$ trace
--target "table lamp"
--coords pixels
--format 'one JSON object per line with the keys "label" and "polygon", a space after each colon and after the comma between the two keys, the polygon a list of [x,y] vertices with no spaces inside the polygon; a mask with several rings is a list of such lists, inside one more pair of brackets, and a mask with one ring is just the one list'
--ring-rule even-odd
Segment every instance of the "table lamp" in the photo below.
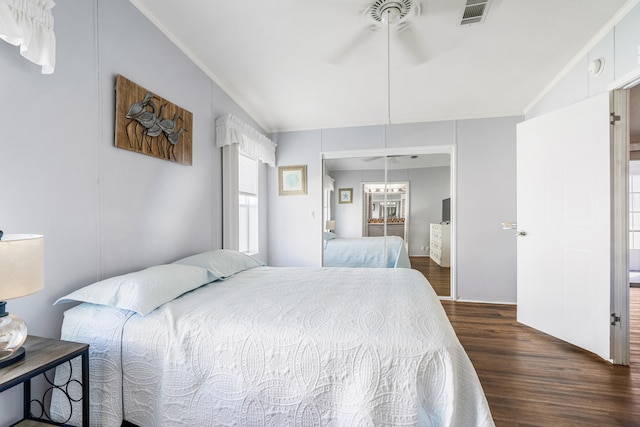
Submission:
{"label": "table lamp", "polygon": [[43,235],[22,234],[4,235],[0,230],[0,368],[16,363],[25,357],[25,351],[22,346],[27,336],[27,328],[25,322],[20,318],[6,311],[6,300],[26,296],[42,290],[44,285],[44,250]]}
{"label": "table lamp", "polygon": [[334,220],[327,220],[325,223],[325,229],[328,231],[334,231],[336,227],[336,221]]}

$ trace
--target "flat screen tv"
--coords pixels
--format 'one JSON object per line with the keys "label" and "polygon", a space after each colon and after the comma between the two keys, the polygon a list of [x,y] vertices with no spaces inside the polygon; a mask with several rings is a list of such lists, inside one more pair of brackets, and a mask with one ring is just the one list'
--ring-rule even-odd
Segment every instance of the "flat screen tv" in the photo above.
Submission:
{"label": "flat screen tv", "polygon": [[442,223],[449,223],[450,221],[450,198],[447,198],[442,201]]}

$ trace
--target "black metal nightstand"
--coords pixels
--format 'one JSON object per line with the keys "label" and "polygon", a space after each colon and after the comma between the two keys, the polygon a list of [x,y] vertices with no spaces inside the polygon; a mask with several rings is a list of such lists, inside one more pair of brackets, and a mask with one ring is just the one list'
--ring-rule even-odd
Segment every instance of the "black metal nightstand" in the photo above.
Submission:
{"label": "black metal nightstand", "polygon": [[[19,384],[24,384],[24,392],[23,403],[24,419],[13,426],[25,427],[53,425],[67,425],[65,424],[55,423],[47,419],[47,414],[44,410],[41,419],[31,414],[31,405],[33,401],[44,407],[44,397],[40,400],[31,398],[31,379],[65,363],[69,363],[77,357],[81,357],[82,367],[82,379],[81,383],[82,391],[82,427],[89,426],[89,345],[85,344],[31,336],[29,336],[23,345],[26,351],[25,359],[12,365],[0,369],[0,393]],[[70,378],[66,384],[53,384],[52,380],[46,379],[50,385],[47,391],[54,389],[64,390],[70,383],[78,381]],[[65,393],[69,399],[71,404],[71,397]]]}

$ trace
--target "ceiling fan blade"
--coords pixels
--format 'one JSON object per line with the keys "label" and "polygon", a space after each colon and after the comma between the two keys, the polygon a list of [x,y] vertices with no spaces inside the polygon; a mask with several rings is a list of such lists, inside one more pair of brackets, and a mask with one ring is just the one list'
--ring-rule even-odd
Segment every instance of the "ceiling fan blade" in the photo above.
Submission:
{"label": "ceiling fan blade", "polygon": [[398,39],[399,43],[407,55],[409,63],[412,65],[419,65],[427,61],[429,57],[425,51],[419,38],[413,27],[409,25],[398,32]]}
{"label": "ceiling fan blade", "polygon": [[353,56],[366,54],[366,45],[370,43],[372,32],[370,26],[362,28],[356,33],[338,50],[329,58],[329,62],[338,65],[344,65],[345,63],[352,62],[352,58]]}
{"label": "ceiling fan blade", "polygon": [[378,161],[383,160],[384,158],[384,156],[376,156],[372,157],[369,157],[364,159],[365,162]]}
{"label": "ceiling fan blade", "polygon": [[401,158],[405,157],[409,157],[414,158],[414,156],[404,155],[399,154],[397,155],[389,155],[383,156],[369,157],[364,159],[365,162],[379,161],[383,161],[385,158],[389,161],[398,162]]}

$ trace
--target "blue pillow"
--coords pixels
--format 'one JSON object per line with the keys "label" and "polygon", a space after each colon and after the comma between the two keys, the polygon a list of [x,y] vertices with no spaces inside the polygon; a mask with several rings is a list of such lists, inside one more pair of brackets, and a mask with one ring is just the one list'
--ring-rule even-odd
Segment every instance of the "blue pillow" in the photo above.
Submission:
{"label": "blue pillow", "polygon": [[265,265],[264,263],[248,255],[237,251],[225,249],[218,249],[191,256],[175,261],[175,264],[182,264],[200,267],[208,270],[211,274],[217,278],[223,279],[231,276],[239,272],[256,267]]}
{"label": "blue pillow", "polygon": [[334,239],[338,236],[332,232],[324,232],[323,235],[323,239],[326,241]]}
{"label": "blue pillow", "polygon": [[193,266],[173,264],[155,266],[139,271],[106,279],[84,287],[58,299],[54,304],[70,302],[86,302],[103,305],[134,311],[142,315],[146,315],[155,309],[185,293],[197,288],[213,280],[206,269]]}

